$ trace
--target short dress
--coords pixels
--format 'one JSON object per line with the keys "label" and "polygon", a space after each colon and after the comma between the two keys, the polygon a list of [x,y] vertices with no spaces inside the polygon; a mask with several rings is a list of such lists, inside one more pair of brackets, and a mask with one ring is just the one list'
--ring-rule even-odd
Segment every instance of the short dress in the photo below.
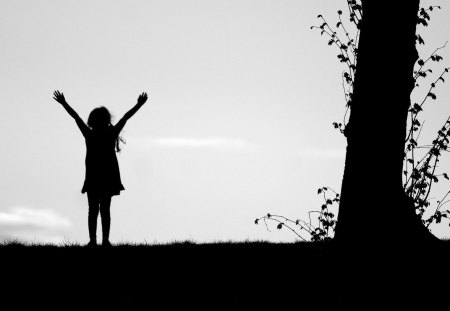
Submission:
{"label": "short dress", "polygon": [[118,161],[116,155],[115,144],[118,134],[113,125],[106,132],[97,132],[90,129],[83,131],[86,144],[86,160],[85,158],[86,171],[84,184],[81,192],[109,196],[120,195],[120,191],[125,190],[124,186],[122,185]]}

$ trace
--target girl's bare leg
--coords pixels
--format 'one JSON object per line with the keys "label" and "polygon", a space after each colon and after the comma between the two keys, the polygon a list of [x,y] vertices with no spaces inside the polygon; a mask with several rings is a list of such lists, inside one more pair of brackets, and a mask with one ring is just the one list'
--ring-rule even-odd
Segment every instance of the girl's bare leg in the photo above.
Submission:
{"label": "girl's bare leg", "polygon": [[96,245],[96,241],[97,235],[96,237],[97,225],[97,220],[99,212],[100,204],[98,197],[92,194],[88,193],[87,197],[88,197],[89,210],[88,213],[88,222],[89,236],[90,240],[89,245]]}
{"label": "girl's bare leg", "polygon": [[109,238],[110,230],[111,219],[110,212],[111,198],[112,197],[108,196],[103,198],[100,201],[100,212],[101,216],[103,240],[102,244],[106,246],[110,246]]}

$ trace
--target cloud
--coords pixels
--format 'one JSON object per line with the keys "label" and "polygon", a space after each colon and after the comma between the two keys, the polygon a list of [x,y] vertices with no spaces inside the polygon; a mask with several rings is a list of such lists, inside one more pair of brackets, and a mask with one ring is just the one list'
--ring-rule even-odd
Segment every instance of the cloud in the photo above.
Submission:
{"label": "cloud", "polygon": [[17,206],[11,208],[7,211],[0,212],[0,234],[5,234],[42,231],[54,231],[70,227],[71,224],[69,220],[59,215],[54,211],[50,209],[40,209],[24,206]]}
{"label": "cloud", "polygon": [[157,138],[147,137],[131,137],[126,140],[131,144],[136,145],[142,148],[160,147],[169,148],[178,148],[201,149],[206,149],[220,151],[247,151],[252,150],[256,147],[254,145],[240,138],[220,137],[208,137],[204,138],[186,137],[174,136],[176,137],[161,137]]}
{"label": "cloud", "polygon": [[346,153],[345,149],[310,149],[312,150],[307,150],[296,152],[296,155],[303,158],[325,159],[345,159]]}
{"label": "cloud", "polygon": [[268,153],[275,151],[279,153],[293,154],[298,157],[312,159],[345,159],[346,152],[345,148],[341,149],[313,149],[296,151],[292,151],[293,146],[291,145],[284,149],[277,149],[259,146],[240,138],[224,137],[206,137],[202,138],[177,136],[167,137],[145,137],[133,136],[126,139],[132,147],[142,149],[162,148],[173,149],[197,149],[214,151],[233,152],[245,152],[259,150]]}

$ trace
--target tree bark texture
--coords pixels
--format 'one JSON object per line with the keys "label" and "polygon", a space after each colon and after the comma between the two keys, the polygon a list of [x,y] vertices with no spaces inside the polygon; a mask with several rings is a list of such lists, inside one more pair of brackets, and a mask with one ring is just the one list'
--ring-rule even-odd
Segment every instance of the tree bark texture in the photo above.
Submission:
{"label": "tree bark texture", "polygon": [[347,140],[347,149],[341,193],[341,199],[335,238],[339,242],[380,242],[434,240],[434,236],[424,227],[415,212],[414,205],[405,195],[402,184],[403,161],[408,113],[411,92],[414,86],[413,67],[418,58],[416,47],[416,26],[420,0],[386,1],[362,0],[363,17],[360,23],[360,37],[350,118],[345,133]]}

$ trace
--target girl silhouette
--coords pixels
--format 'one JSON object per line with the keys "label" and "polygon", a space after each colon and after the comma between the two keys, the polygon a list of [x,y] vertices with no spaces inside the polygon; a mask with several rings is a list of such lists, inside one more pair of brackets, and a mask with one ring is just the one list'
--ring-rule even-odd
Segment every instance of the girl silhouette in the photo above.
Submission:
{"label": "girl silhouette", "polygon": [[102,242],[102,246],[112,246],[109,240],[110,224],[110,211],[111,197],[115,195],[119,195],[124,188],[121,182],[119,166],[117,161],[116,152],[120,151],[119,143],[124,141],[119,135],[126,123],[140,108],[147,101],[148,95],[144,92],[138,97],[137,104],[124,115],[116,125],[111,125],[111,115],[107,108],[103,107],[95,108],[90,114],[86,125],[66,101],[63,93],[55,90],[53,98],[62,105],[69,114],[75,121],[84,136],[86,144],[86,172],[84,184],[81,193],[87,193],[89,210],[88,215],[89,242],[87,246],[97,246],[96,236],[97,226],[97,220],[99,212],[101,216],[102,230],[103,237]]}

